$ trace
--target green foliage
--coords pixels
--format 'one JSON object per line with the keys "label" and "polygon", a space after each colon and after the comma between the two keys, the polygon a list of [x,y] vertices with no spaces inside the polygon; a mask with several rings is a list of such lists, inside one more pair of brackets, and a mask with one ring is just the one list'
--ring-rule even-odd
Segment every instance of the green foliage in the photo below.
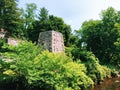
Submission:
{"label": "green foliage", "polygon": [[69,46],[70,43],[69,43],[71,32],[71,27],[69,25],[65,24],[65,23],[62,18],[51,15],[49,15],[50,29],[50,30],[54,30],[62,33],[64,38],[65,46]]}
{"label": "green foliage", "polygon": [[17,6],[17,0],[13,0],[7,1],[8,0],[3,0],[1,1],[0,2],[0,29],[2,28],[8,31],[9,35],[13,37],[22,38],[26,38],[24,39],[30,40],[34,42],[37,42],[38,40],[39,33],[45,31],[53,30],[58,31],[62,33],[64,37],[64,41],[66,46],[69,46],[70,35],[71,33],[71,29],[70,25],[65,24],[64,20],[62,18],[51,15],[49,15],[47,9],[44,7],[40,9],[40,12],[37,18],[36,12],[36,8],[37,10],[36,4],[32,3],[30,4],[26,4],[26,8],[25,11],[22,7],[20,10]]}
{"label": "green foliage", "polygon": [[2,47],[4,44],[5,42],[6,44],[6,39],[4,38],[0,38],[0,51],[2,51]]}
{"label": "green foliage", "polygon": [[66,55],[72,58],[73,56],[71,53],[71,52],[73,48],[71,47],[65,47],[65,51]]}
{"label": "green foliage", "polygon": [[40,9],[40,11],[38,19],[43,22],[46,21],[48,21],[48,10],[44,7]]}
{"label": "green foliage", "polygon": [[38,41],[39,33],[42,32],[50,30],[49,28],[50,24],[48,20],[48,13],[47,9],[43,7],[44,8],[41,8],[39,13],[38,20],[36,20],[32,23],[33,27],[34,28],[30,28],[28,33],[29,35],[29,39],[34,42],[37,42]]}
{"label": "green foliage", "polygon": [[49,89],[50,90],[62,90],[66,89],[73,90],[71,89],[78,90],[79,90],[87,88],[92,86],[93,84],[92,80],[84,73],[86,70],[85,66],[83,64],[79,64],[75,62],[72,62],[71,58],[67,57],[66,55],[62,53],[62,54],[49,53],[48,51],[45,51],[34,59],[33,68],[28,70],[28,75],[27,80],[28,78],[28,84],[29,82],[30,86],[38,87],[42,89],[44,88],[45,90]]}
{"label": "green foliage", "polygon": [[[19,85],[20,86],[26,87],[27,83],[25,76],[29,74],[26,74],[29,72],[27,71],[30,66],[31,68],[33,58],[34,58],[41,52],[42,48],[37,46],[36,45],[31,43],[32,42],[22,41],[18,46],[14,46],[5,44],[2,48],[5,49],[7,49],[7,52],[4,52],[0,54],[0,58],[2,59],[0,63],[0,70],[1,68],[0,72],[1,70],[0,75],[0,82],[1,82],[3,86],[10,83],[15,83],[17,82]],[[17,87],[16,85],[16,83],[14,88]]]}
{"label": "green foliage", "polygon": [[113,55],[111,62],[113,64],[115,64],[119,66],[120,64],[120,59],[119,61],[120,56],[119,51],[120,53],[120,38],[118,38],[116,42],[114,44],[116,48],[115,47],[116,50]]}
{"label": "green foliage", "polygon": [[[0,39],[0,52],[1,50],[0,57],[0,85],[8,83],[8,84],[13,83],[17,83],[21,82],[29,90],[37,90],[35,89],[50,90],[86,90],[94,84],[93,81],[98,84],[102,80],[116,74],[115,66],[110,65],[106,66],[99,65],[99,59],[101,63],[106,63],[111,62],[109,63],[120,65],[120,61],[119,60],[120,56],[119,51],[120,53],[120,24],[119,26],[120,18],[120,12],[115,11],[113,8],[109,8],[101,13],[101,20],[93,20],[85,21],[82,26],[81,30],[76,31],[76,35],[71,35],[71,29],[69,25],[65,24],[62,18],[57,17],[49,14],[46,8],[41,8],[38,20],[35,20],[35,12],[37,8],[35,4],[27,4],[27,8],[25,12],[21,8],[21,11],[18,10],[16,0],[6,1],[8,0],[2,0],[0,3],[0,28],[7,29],[12,36],[16,36],[21,35],[34,42],[37,42],[39,33],[44,31],[53,30],[61,32],[64,36],[65,46],[72,46],[70,47],[66,47],[66,53],[51,53],[47,51],[42,52],[42,48],[30,42],[22,41],[18,46],[14,46],[6,44],[4,39]],[[23,14],[20,16],[20,12]],[[18,23],[21,22],[23,23]],[[25,89],[20,89],[23,90]]]}
{"label": "green foliage", "polygon": [[71,31],[71,27],[69,25],[65,24],[65,23],[62,18],[54,16],[55,15],[49,15],[47,9],[43,7],[43,8],[40,9],[40,14],[39,12],[38,20],[36,20],[36,21],[32,23],[33,27],[33,28],[29,30],[28,35],[29,33],[29,39],[33,41],[33,42],[37,42],[38,40],[39,33],[42,32],[52,30],[54,30],[62,33],[64,38],[65,46],[69,46],[69,42]]}
{"label": "green foliage", "polygon": [[83,50],[83,51],[78,48],[74,47],[70,47],[72,48],[67,48],[66,51],[67,55],[70,55],[74,57],[72,58],[76,61],[81,61],[81,63],[83,63],[87,69],[86,68],[86,73],[95,83],[99,83],[100,81],[106,79],[104,78],[108,78],[112,75],[110,74],[115,72],[114,71],[105,66],[100,65],[99,62],[98,58],[91,52]]}
{"label": "green foliage", "polygon": [[119,73],[119,67],[116,65],[112,64],[108,64],[107,67],[109,67],[111,70],[111,76],[114,77]]}
{"label": "green foliage", "polygon": [[5,83],[10,83],[11,81],[11,83],[15,81],[16,79],[17,81],[17,77],[15,72],[11,69],[10,70],[10,66],[11,64],[7,62],[4,62],[1,58],[0,60],[0,84]]}
{"label": "green foliage", "polygon": [[20,20],[21,22],[19,10],[17,7],[17,0],[8,0],[10,1],[6,0],[2,0],[1,2],[0,0],[0,5],[1,3],[0,8],[0,28],[2,28],[6,30],[13,36],[18,36],[20,34],[19,31],[20,30],[21,30],[19,26],[20,26],[21,23]]}
{"label": "green foliage", "polygon": [[27,4],[26,9],[24,12],[23,16],[24,22],[24,34],[27,39],[29,38],[28,34],[30,34],[28,33],[32,31],[28,31],[32,29],[33,29],[33,25],[32,24],[35,20],[36,16],[35,12],[36,12],[37,7],[35,3],[30,3],[32,4]]}
{"label": "green foliage", "polygon": [[[61,90],[65,89],[66,90],[70,90],[74,89],[77,90],[86,89],[93,86],[93,82],[86,74],[86,68],[83,63],[82,65],[80,62],[73,62],[71,58],[65,55],[65,53],[51,53],[47,51],[45,51],[41,53],[41,49],[39,49],[36,45],[29,42],[22,42],[17,46],[4,45],[3,48],[7,48],[9,51],[2,53],[1,54],[3,60],[1,64],[0,66],[1,70],[1,82],[8,83],[10,82],[8,81],[18,82],[16,81],[20,82],[21,79],[23,84],[23,85],[27,86],[28,90],[41,89],[43,89],[48,90],[46,89],[53,90]],[[5,63],[5,65],[3,64],[2,63]],[[5,79],[5,80],[2,79],[6,78]],[[5,61],[7,62],[4,62]]]}
{"label": "green foliage", "polygon": [[25,80],[25,78],[17,74],[13,67],[13,65],[14,67],[16,63],[10,62],[6,61],[8,62],[4,61],[5,59],[4,57],[2,60],[0,56],[0,89],[3,90],[8,90],[9,87],[10,90],[14,90],[16,87],[20,89],[25,90],[23,87],[25,87],[25,82],[23,85],[23,83]]}
{"label": "green foliage", "polygon": [[[97,57],[99,58],[100,62],[100,63],[107,64],[108,62],[113,63],[113,62],[115,63],[115,59],[114,61],[113,57],[116,58],[117,58],[118,55],[116,57],[117,52],[115,44],[114,44],[120,36],[119,23],[120,19],[119,15],[120,17],[120,12],[118,11],[117,11],[111,7],[106,10],[102,12],[101,17],[102,17],[101,20],[93,20],[85,21],[82,25],[82,26],[81,30],[77,31],[79,35],[80,37],[81,35],[83,46],[86,46],[86,48],[88,51],[92,51],[96,56]],[[116,59],[116,61],[120,62],[119,61],[118,59]]]}
{"label": "green foliage", "polygon": [[77,46],[81,46],[81,44],[80,40],[81,40],[77,35],[71,34],[70,37],[70,42],[69,40],[71,47],[73,45],[79,47]]}
{"label": "green foliage", "polygon": [[99,64],[99,62],[98,58],[96,58],[94,54],[90,52],[82,51],[84,52],[80,52],[80,58],[83,62],[87,68],[87,75],[92,78],[93,81],[97,83],[101,82],[100,81],[105,79],[106,78],[110,77],[111,75],[111,70],[108,68]]}
{"label": "green foliage", "polygon": [[13,63],[16,64],[11,67],[15,67],[14,68],[16,72],[16,73],[21,74],[23,74],[27,72],[27,68],[29,64],[29,62],[31,62],[39,53],[40,55],[40,53],[42,50],[42,48],[37,46],[36,45],[31,43],[32,42],[22,41],[21,44],[20,42],[18,46],[6,45],[5,44],[3,48],[7,48],[9,50],[6,52],[1,54],[3,55],[3,56],[7,58],[6,62],[7,61],[9,60],[7,59],[11,59],[9,61],[15,62]]}

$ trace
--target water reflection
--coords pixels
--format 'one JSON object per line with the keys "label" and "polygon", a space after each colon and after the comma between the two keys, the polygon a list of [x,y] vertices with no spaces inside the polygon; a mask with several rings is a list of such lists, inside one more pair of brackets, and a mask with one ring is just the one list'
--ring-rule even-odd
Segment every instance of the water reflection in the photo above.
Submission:
{"label": "water reflection", "polygon": [[120,78],[110,78],[112,79],[108,79],[104,80],[104,81],[101,85],[97,85],[92,89],[90,90],[120,90]]}

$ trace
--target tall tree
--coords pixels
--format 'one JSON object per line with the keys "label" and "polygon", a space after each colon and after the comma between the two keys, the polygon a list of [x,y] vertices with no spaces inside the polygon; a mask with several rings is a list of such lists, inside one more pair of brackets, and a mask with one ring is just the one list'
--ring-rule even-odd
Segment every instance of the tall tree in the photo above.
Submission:
{"label": "tall tree", "polygon": [[38,38],[40,32],[52,30],[58,31],[62,33],[64,37],[65,45],[68,46],[69,46],[69,42],[71,31],[71,29],[69,25],[65,24],[65,23],[62,18],[57,17],[52,15],[49,15],[47,9],[43,7],[44,8],[41,8],[38,18],[38,20],[36,20],[33,24],[34,29],[30,31],[32,32],[29,33],[30,38],[29,36],[30,40],[34,41],[32,42],[37,42]]}
{"label": "tall tree", "polygon": [[35,3],[30,3],[32,4],[26,4],[27,6],[26,5],[25,18],[25,29],[27,29],[32,28],[32,24],[35,20],[36,14],[35,15],[37,7]]}
{"label": "tall tree", "polygon": [[49,17],[48,12],[48,11],[44,6],[42,9],[41,7],[38,18],[40,21],[48,21],[48,17],[49,19],[48,15]]}
{"label": "tall tree", "polygon": [[49,15],[50,29],[50,30],[54,30],[62,33],[64,38],[65,46],[69,46],[70,43],[69,43],[71,32],[71,27],[69,25],[65,24],[65,23],[62,18],[51,15]]}
{"label": "tall tree", "polygon": [[23,15],[24,23],[24,34],[27,39],[29,37],[28,34],[29,33],[32,28],[33,30],[33,26],[32,23],[35,22],[36,14],[37,7],[35,3],[30,3],[32,4],[26,4],[26,10],[25,10]]}
{"label": "tall tree", "polygon": [[33,29],[29,30],[28,34],[29,32],[29,39],[33,41],[33,42],[37,42],[40,31],[41,32],[51,30],[49,28],[50,24],[49,23],[49,18],[48,20],[49,17],[47,9],[43,7],[44,8],[41,8],[39,13],[38,20],[34,21],[32,24],[33,25]]}
{"label": "tall tree", "polygon": [[19,28],[20,19],[19,15],[20,17],[19,9],[17,7],[17,0],[1,0],[0,3],[0,28],[4,28],[5,29],[13,36],[17,36],[19,34],[19,30],[21,30],[17,28]]}
{"label": "tall tree", "polygon": [[108,63],[112,62],[114,53],[116,52],[116,47],[114,43],[115,43],[120,36],[119,28],[118,30],[115,25],[115,24],[120,22],[120,20],[119,13],[116,11],[111,7],[106,10],[102,12],[101,17],[102,17],[101,20],[90,20],[83,23],[81,31],[82,39],[84,43],[87,43],[84,45],[88,45],[86,46],[87,50],[91,51],[100,59],[102,63]]}

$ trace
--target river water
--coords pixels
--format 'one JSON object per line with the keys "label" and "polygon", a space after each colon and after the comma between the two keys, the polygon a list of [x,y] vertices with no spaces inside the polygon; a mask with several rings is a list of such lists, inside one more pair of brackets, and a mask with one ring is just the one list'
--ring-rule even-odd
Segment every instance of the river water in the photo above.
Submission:
{"label": "river water", "polygon": [[120,90],[120,78],[109,78],[111,79],[106,79],[100,84],[102,85],[97,85],[93,88],[90,90]]}

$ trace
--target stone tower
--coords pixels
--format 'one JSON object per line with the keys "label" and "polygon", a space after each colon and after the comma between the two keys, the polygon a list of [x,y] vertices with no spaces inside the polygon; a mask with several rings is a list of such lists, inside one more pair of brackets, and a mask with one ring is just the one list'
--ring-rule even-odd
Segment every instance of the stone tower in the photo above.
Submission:
{"label": "stone tower", "polygon": [[45,50],[49,50],[51,52],[64,52],[64,43],[62,34],[60,32],[52,31],[54,30],[50,31],[42,32],[39,34],[38,43],[39,45],[43,45],[43,46]]}

